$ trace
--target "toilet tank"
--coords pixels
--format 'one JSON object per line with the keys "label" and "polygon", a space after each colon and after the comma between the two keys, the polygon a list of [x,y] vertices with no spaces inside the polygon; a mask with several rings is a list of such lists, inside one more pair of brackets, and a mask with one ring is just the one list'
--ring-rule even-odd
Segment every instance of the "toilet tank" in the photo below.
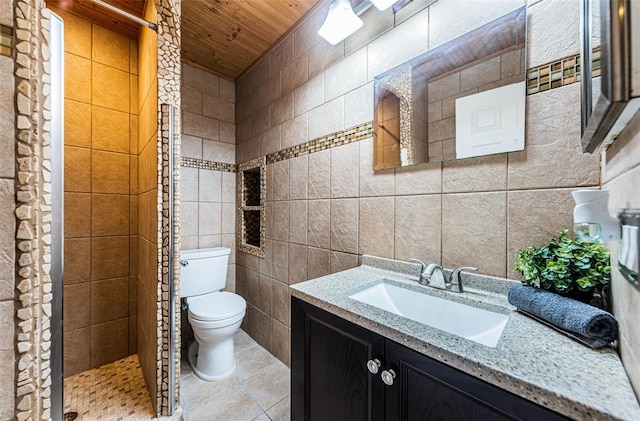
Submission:
{"label": "toilet tank", "polygon": [[228,248],[219,247],[203,249],[187,250],[181,252],[181,260],[180,293],[181,297],[191,297],[221,290],[225,287],[229,255],[231,250]]}

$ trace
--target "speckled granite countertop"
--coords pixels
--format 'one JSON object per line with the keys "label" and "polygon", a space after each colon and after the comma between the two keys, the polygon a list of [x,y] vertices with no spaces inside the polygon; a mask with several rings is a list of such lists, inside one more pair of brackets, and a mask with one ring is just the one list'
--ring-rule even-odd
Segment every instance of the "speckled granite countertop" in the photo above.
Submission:
{"label": "speckled granite countertop", "polygon": [[[461,294],[443,291],[419,285],[417,281],[420,267],[413,264],[363,255],[362,266],[291,286],[291,295],[428,356],[536,403],[577,420],[640,420],[640,407],[617,353],[611,348],[593,350],[515,311],[506,298],[506,292],[513,281],[466,273],[462,275],[465,292]],[[379,309],[349,298],[348,295],[372,285],[381,278],[395,284],[494,311],[511,314],[496,348],[491,348]]]}

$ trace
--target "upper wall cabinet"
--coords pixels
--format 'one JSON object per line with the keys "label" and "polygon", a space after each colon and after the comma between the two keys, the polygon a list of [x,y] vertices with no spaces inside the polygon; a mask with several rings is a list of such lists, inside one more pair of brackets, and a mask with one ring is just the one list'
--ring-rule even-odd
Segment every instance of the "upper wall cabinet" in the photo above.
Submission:
{"label": "upper wall cabinet", "polygon": [[526,8],[523,7],[423,54],[376,77],[374,81],[374,170],[513,151],[524,149],[525,121],[525,72]]}

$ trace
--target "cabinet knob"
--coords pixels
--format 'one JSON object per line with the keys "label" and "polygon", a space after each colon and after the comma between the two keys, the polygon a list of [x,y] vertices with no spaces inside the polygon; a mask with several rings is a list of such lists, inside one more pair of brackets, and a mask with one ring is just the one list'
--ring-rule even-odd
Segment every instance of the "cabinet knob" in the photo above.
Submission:
{"label": "cabinet knob", "polygon": [[377,374],[381,366],[381,362],[377,359],[372,359],[367,362],[367,367],[370,373],[373,374]]}
{"label": "cabinet knob", "polygon": [[395,371],[393,369],[389,369],[387,370],[383,370],[381,374],[382,379],[385,384],[389,386],[393,385],[394,379],[396,375]]}

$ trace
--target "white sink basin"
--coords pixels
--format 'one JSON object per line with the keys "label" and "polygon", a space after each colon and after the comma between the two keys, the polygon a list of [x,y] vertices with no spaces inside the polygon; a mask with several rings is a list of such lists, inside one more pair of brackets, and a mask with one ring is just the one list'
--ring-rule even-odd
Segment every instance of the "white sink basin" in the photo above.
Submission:
{"label": "white sink basin", "polygon": [[508,315],[498,313],[435,297],[387,283],[382,282],[361,291],[348,296],[353,299],[450,333],[471,340],[489,347],[495,347],[499,340],[508,320]]}

